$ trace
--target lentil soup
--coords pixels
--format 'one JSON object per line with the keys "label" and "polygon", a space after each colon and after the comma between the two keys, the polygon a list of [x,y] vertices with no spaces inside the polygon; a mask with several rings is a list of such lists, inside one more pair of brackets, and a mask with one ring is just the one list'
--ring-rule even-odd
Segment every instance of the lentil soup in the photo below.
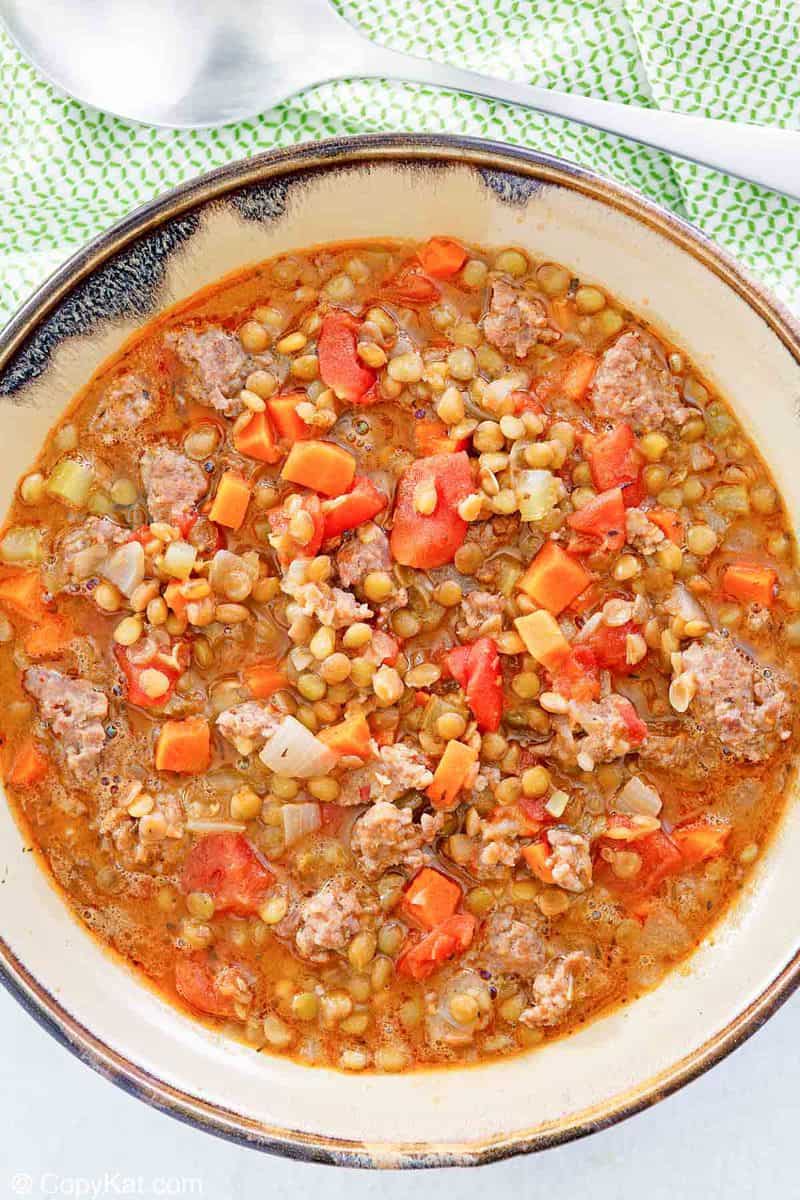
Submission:
{"label": "lentil soup", "polygon": [[5,785],[76,913],[180,1005],[260,1049],[346,1069],[395,1070],[509,1054],[555,1036],[652,986],[699,942],[745,878],[779,813],[794,752],[800,599],[793,538],[775,485],[723,399],[711,393],[687,360],[595,285],[513,248],[489,250],[438,237],[424,243],[336,244],[281,258],[224,281],[149,325],[86,386],[21,482],[0,541],[0,667]]}

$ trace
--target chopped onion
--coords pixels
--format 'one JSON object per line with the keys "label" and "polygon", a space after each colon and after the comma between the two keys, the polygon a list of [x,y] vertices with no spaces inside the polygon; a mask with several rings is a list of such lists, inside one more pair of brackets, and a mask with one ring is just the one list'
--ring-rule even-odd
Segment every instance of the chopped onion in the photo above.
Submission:
{"label": "chopped onion", "polygon": [[539,521],[551,512],[559,502],[562,492],[562,485],[552,472],[541,469],[530,469],[517,473],[513,486],[518,499],[520,516],[523,521]]}
{"label": "chopped onion", "polygon": [[244,832],[247,824],[240,822],[220,820],[197,820],[187,820],[186,825],[186,829],[188,833],[205,834],[223,832]]}
{"label": "chopped onion", "polygon": [[336,755],[295,718],[287,714],[260,753],[260,760],[275,773],[294,778],[309,778],[324,775],[333,768],[337,760]]}
{"label": "chopped onion", "polygon": [[617,811],[654,817],[658,815],[662,806],[661,798],[657,790],[646,783],[639,776],[632,776],[617,795],[614,801],[614,807]]}
{"label": "chopped onion", "polygon": [[683,584],[677,584],[664,602],[664,608],[670,615],[680,617],[686,622],[694,620],[707,620],[707,616],[701,605]]}
{"label": "chopped onion", "polygon": [[144,581],[145,557],[143,547],[139,541],[131,541],[119,547],[108,559],[102,569],[102,574],[104,578],[115,585],[123,595],[130,597],[135,588]]}
{"label": "chopped onion", "polygon": [[289,847],[309,834],[321,829],[321,811],[318,802],[308,802],[295,804],[284,804],[281,809],[285,843]]}

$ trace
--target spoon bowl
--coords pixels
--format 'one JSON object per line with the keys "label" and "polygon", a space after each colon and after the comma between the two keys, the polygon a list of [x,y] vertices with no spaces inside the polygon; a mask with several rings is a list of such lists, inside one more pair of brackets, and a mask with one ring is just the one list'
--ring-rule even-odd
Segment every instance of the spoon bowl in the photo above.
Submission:
{"label": "spoon bowl", "polygon": [[739,124],[572,95],[492,77],[400,53],[372,43],[334,10],[328,0],[227,0],[222,6],[214,0],[135,0],[60,0],[0,0],[0,17],[22,53],[57,87],[94,107],[120,117],[159,126],[193,128],[227,124],[263,112],[305,88],[345,77],[379,77],[424,83],[519,104],[615,134],[800,198],[800,131]]}

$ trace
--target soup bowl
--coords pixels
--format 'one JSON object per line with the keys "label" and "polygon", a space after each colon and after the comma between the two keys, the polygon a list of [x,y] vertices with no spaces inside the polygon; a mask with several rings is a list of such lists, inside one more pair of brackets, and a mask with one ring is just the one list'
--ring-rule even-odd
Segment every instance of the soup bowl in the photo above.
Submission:
{"label": "soup bowl", "polygon": [[[696,230],[643,197],[572,165],[526,150],[459,138],[374,135],[265,154],[203,176],[132,214],[73,257],[23,306],[0,337],[0,499],[4,509],[52,423],[81,385],[142,323],[230,272],[279,254],[323,242],[372,237],[426,238],[435,232],[490,245],[516,244],[598,282],[687,353],[729,401],[769,464],[793,517],[800,513],[800,474],[796,467],[800,427],[800,331],[787,312]],[[0,969],[7,987],[46,1029],[106,1077],[172,1116],[247,1145],[300,1158],[352,1166],[409,1167],[478,1164],[582,1136],[644,1108],[706,1070],[759,1027],[797,985],[800,974],[797,925],[784,917],[800,905],[800,809],[789,795],[778,832],[765,849],[750,882],[696,953],[652,992],[524,1055],[466,1068],[433,1069],[404,1075],[350,1075],[261,1054],[215,1032],[169,1005],[75,920],[6,804],[0,806],[0,851],[4,868]]]}

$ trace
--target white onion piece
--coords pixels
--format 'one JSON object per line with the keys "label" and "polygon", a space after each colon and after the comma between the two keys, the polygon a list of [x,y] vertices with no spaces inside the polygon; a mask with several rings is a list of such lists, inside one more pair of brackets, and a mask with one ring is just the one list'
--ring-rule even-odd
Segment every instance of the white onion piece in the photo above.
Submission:
{"label": "white onion piece", "polygon": [[285,843],[289,847],[306,836],[319,830],[321,826],[321,811],[318,802],[309,802],[294,804],[284,804],[281,809]]}
{"label": "white onion piece", "polygon": [[603,613],[599,611],[590,616],[574,638],[575,642],[579,643],[587,640],[597,629],[603,622]]}
{"label": "white onion piece", "polygon": [[552,472],[540,469],[530,469],[518,473],[514,480],[514,489],[518,500],[520,516],[523,521],[538,521],[550,513],[557,504],[562,495],[562,485]]}
{"label": "white onion piece", "polygon": [[614,801],[614,808],[618,811],[626,813],[653,816],[657,816],[661,810],[662,804],[661,798],[657,790],[637,776],[632,776],[617,795]]}
{"label": "white onion piece", "polygon": [[105,579],[115,585],[124,596],[130,597],[135,588],[144,580],[145,560],[144,549],[139,541],[131,541],[119,547],[108,559],[102,569],[102,574]]}
{"label": "white onion piece", "polygon": [[220,821],[197,819],[199,820],[187,820],[186,825],[187,833],[206,834],[224,832],[244,832],[247,824],[240,822],[220,820]]}
{"label": "white onion piece", "polygon": [[681,584],[677,584],[664,602],[664,608],[670,615],[681,617],[684,621],[699,620],[707,620],[706,613],[693,595]]}
{"label": "white onion piece", "polygon": [[287,715],[265,745],[260,754],[261,761],[274,772],[292,778],[308,778],[325,775],[336,764],[337,756],[294,717]]}

